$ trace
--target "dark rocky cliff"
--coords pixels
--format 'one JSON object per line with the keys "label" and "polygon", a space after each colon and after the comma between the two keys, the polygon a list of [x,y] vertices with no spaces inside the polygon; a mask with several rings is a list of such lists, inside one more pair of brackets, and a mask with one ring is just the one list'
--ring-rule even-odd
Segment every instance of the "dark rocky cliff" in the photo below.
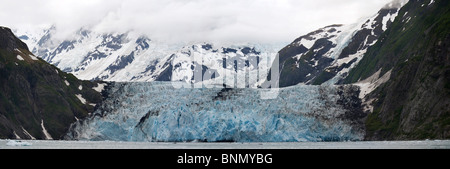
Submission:
{"label": "dark rocky cliff", "polygon": [[94,105],[102,101],[102,94],[92,89],[98,85],[93,82],[79,80],[72,75],[63,72],[57,68],[34,56],[29,50],[26,44],[21,41],[13,34],[9,28],[0,27],[0,139],[10,138],[15,139],[60,139],[67,131],[71,124],[77,120],[85,117],[94,110]]}

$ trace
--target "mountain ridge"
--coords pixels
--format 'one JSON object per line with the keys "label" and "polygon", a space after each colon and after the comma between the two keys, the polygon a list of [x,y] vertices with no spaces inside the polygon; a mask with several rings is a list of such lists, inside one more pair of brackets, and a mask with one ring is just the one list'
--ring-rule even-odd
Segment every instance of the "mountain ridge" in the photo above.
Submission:
{"label": "mountain ridge", "polygon": [[368,47],[374,44],[383,31],[387,29],[395,18],[399,9],[394,4],[392,7],[379,10],[377,14],[369,18],[362,23],[347,25],[336,24],[324,27],[300,37],[295,40],[289,45],[279,51],[280,61],[280,72],[279,87],[286,87],[299,84],[318,85],[326,83],[331,84],[342,84],[341,80],[347,76],[349,70],[356,65],[362,58]]}
{"label": "mountain ridge", "polygon": [[72,123],[79,119],[86,117],[90,112],[94,110],[94,105],[100,103],[102,99],[102,95],[93,89],[98,83],[77,80],[73,75],[64,72],[37,57],[29,51],[27,45],[15,36],[9,28],[1,27],[0,32],[0,134],[0,138],[25,139],[61,139],[64,134]]}
{"label": "mountain ridge", "polygon": [[[195,67],[196,65],[203,66],[206,70],[222,72],[215,75],[220,76],[224,75],[227,71],[231,70],[233,66],[225,67],[217,66],[221,64],[223,59],[234,59],[236,55],[240,55],[239,64],[241,64],[241,60],[251,60],[249,54],[256,54],[262,61],[266,60],[265,56],[271,55],[275,55],[276,45],[244,44],[208,43],[208,42],[188,44],[167,44],[163,42],[155,41],[134,31],[130,31],[123,33],[102,33],[83,28],[78,31],[73,38],[61,41],[53,37],[57,29],[55,26],[44,30],[45,34],[41,35],[39,34],[26,36],[35,39],[39,39],[38,42],[33,42],[34,46],[33,50],[36,55],[67,72],[72,73],[80,79],[89,80],[100,80],[124,82],[129,81],[137,82],[166,81],[185,81],[191,83],[195,82],[192,77],[194,70],[188,71],[187,67],[182,71],[175,66],[183,63],[176,63],[176,59],[185,62],[193,59],[194,55],[204,55],[204,60],[214,61],[216,66],[211,67],[193,60],[191,65]],[[270,56],[268,62],[274,57]],[[207,49],[202,47],[207,45]],[[184,56],[184,60],[179,58]],[[42,38],[34,38],[40,36]],[[236,72],[233,74],[240,74]]]}
{"label": "mountain ridge", "polygon": [[354,69],[349,72],[349,76],[343,81],[347,83],[353,83],[370,76],[375,72],[380,72],[378,76],[390,75],[390,80],[380,86],[367,96],[367,101],[372,99],[373,111],[366,120],[367,131],[366,140],[395,140],[428,139],[446,139],[450,138],[449,108],[450,104],[450,58],[449,53],[450,33],[449,28],[450,24],[450,5],[448,1],[442,0],[418,1],[410,0],[402,9],[392,26],[380,36],[380,40],[368,50],[363,59]]}

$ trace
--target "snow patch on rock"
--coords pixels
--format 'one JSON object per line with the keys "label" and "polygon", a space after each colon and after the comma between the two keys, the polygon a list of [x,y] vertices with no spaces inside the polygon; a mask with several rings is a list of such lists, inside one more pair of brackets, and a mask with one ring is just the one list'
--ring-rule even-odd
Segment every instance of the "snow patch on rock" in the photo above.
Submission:
{"label": "snow patch on rock", "polygon": [[93,87],[92,89],[98,92],[102,92],[104,89],[104,87],[108,84],[102,83],[98,83],[97,87]]}
{"label": "snow patch on rock", "polygon": [[36,138],[32,136],[29,132],[22,127],[23,133],[33,140],[36,140]]}
{"label": "snow patch on rock", "polygon": [[83,98],[81,94],[76,94],[75,96],[84,104],[86,104],[86,99]]}
{"label": "snow patch on rock", "polygon": [[38,58],[30,54],[29,57],[33,60],[38,60]]}
{"label": "snow patch on rock", "polygon": [[17,59],[23,61],[24,60],[22,56],[18,55],[17,54]]}
{"label": "snow patch on rock", "polygon": [[359,97],[363,100],[364,104],[366,110],[371,110],[369,111],[373,112],[373,107],[369,104],[371,104],[373,100],[371,99],[367,100],[366,96],[376,89],[376,88],[385,83],[389,80],[391,76],[392,70],[391,70],[386,73],[381,77],[380,76],[382,69],[381,69],[374,73],[373,75],[366,79],[361,81],[354,84],[355,85],[359,86],[361,91]]}
{"label": "snow patch on rock", "polygon": [[16,139],[21,139],[19,135],[18,137],[18,135],[14,130],[13,133]]}
{"label": "snow patch on rock", "polygon": [[53,139],[46,129],[44,125],[44,121],[42,120],[41,120],[41,127],[44,134],[46,140],[52,140]]}

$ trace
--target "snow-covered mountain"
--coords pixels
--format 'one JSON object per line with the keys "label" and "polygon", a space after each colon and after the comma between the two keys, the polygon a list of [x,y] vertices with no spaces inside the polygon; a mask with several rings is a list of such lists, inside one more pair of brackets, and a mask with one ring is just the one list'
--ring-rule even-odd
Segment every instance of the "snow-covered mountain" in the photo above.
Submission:
{"label": "snow-covered mountain", "polygon": [[279,83],[280,87],[285,87],[295,85],[300,83],[309,84],[321,84],[325,83],[332,84],[340,83],[340,80],[346,77],[350,69],[357,65],[362,58],[369,47],[375,44],[383,32],[389,27],[396,17],[400,9],[403,4],[397,3],[392,3],[387,5],[376,14],[360,23],[348,25],[333,25],[325,27],[298,38],[279,52],[280,60],[280,79]]}
{"label": "snow-covered mountain", "polygon": [[[237,45],[225,47],[217,47],[212,44],[205,43],[185,47],[171,56],[169,59],[171,68],[167,69],[170,72],[164,75],[166,76],[170,76],[172,81],[179,81],[191,83],[200,82],[218,84],[226,84],[230,86],[239,85],[242,87],[241,88],[250,86],[255,87],[256,83],[267,76],[268,69],[276,55],[276,50],[267,48],[263,46],[253,46]],[[166,81],[170,79],[161,75],[159,80]],[[237,79],[236,85],[233,78]]]}
{"label": "snow-covered mountain", "polygon": [[26,43],[29,49],[32,50],[38,43],[43,37],[43,36],[47,34],[47,30],[48,30],[52,27],[44,25],[39,25],[41,26],[32,26],[34,27],[28,26],[22,26],[19,28],[13,28],[12,30],[15,35],[21,40],[25,43]]}
{"label": "snow-covered mountain", "polygon": [[123,82],[178,81],[191,82],[207,81],[211,83],[231,83],[224,77],[237,77],[237,79],[246,79],[244,84],[237,84],[243,86],[256,86],[268,76],[267,70],[278,52],[280,57],[279,64],[280,72],[279,87],[285,87],[300,84],[339,84],[348,74],[349,70],[358,64],[369,47],[376,43],[383,32],[389,27],[396,17],[401,5],[395,1],[386,6],[373,16],[366,19],[359,23],[347,25],[333,25],[325,27],[298,38],[286,47],[269,46],[251,44],[237,45],[227,45],[208,43],[184,44],[169,44],[157,41],[134,31],[115,33],[101,33],[88,29],[82,28],[73,36],[63,40],[53,37],[58,30],[54,27],[32,31],[22,30],[17,31],[18,36],[28,44],[33,53],[66,72],[72,73],[77,77],[84,80],[99,80]]}
{"label": "snow-covered mountain", "polygon": [[[16,31],[22,38],[33,37],[27,41],[32,49],[33,53],[64,71],[70,73],[83,80],[100,80],[121,82],[144,81],[182,81],[191,83],[208,80],[213,83],[222,83],[224,75],[242,77],[250,73],[260,78],[251,78],[246,85],[255,85],[258,79],[263,79],[267,74],[267,70],[280,47],[268,45],[254,45],[250,44],[238,45],[216,45],[212,43],[184,44],[170,44],[153,40],[136,32],[131,31],[123,33],[101,33],[82,28],[72,37],[63,40],[53,37],[58,28],[50,27],[50,28],[32,32],[28,31]],[[195,77],[195,72],[202,71],[201,76]],[[209,78],[204,77],[205,73],[208,73]]]}
{"label": "snow-covered mountain", "polygon": [[44,33],[32,50],[35,54],[50,63],[55,65],[66,72],[72,73],[80,79],[91,80],[128,81],[132,80],[139,74],[147,73],[150,78],[155,79],[158,73],[164,70],[163,64],[158,64],[171,50],[169,46],[154,42],[150,39],[134,32],[118,33],[99,33],[85,29],[81,29],[72,37],[62,40],[53,37],[57,29],[52,27],[43,31]]}

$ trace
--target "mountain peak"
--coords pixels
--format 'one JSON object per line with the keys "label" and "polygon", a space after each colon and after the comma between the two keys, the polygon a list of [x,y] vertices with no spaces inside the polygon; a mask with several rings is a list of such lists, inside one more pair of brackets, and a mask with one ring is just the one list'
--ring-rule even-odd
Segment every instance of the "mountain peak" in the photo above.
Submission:
{"label": "mountain peak", "polygon": [[24,49],[28,50],[28,46],[14,35],[10,28],[0,26],[0,49],[5,49],[8,51],[12,51],[15,49]]}
{"label": "mountain peak", "polygon": [[393,0],[393,1],[385,5],[382,9],[396,9],[400,8],[408,2],[410,0]]}
{"label": "mountain peak", "polygon": [[70,74],[63,72],[56,67],[45,62],[39,59],[29,51],[27,45],[14,35],[11,29],[4,27],[0,27],[0,99],[0,138],[33,139],[46,139],[59,138],[77,118],[82,118],[87,116],[102,99],[101,93],[94,89],[98,84],[88,81],[82,81]]}
{"label": "mountain peak", "polygon": [[348,25],[344,25],[336,24],[324,27],[298,38],[279,52],[280,60],[280,68],[281,70],[279,82],[280,87],[286,87],[296,85],[301,83],[317,85],[325,83],[335,84],[339,84],[341,80],[347,76],[349,70],[360,61],[369,47],[374,45],[383,32],[387,30],[398,14],[399,8],[403,1],[393,1],[375,15],[369,18],[364,22]]}

